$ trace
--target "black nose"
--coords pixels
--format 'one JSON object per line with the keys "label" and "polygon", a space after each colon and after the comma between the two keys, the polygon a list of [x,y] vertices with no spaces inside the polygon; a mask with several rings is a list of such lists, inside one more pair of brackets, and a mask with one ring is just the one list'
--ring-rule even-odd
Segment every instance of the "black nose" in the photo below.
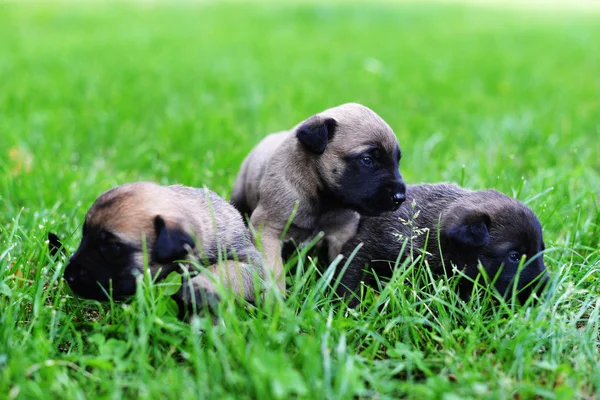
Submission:
{"label": "black nose", "polygon": [[84,275],[84,273],[82,269],[75,263],[70,261],[67,265],[64,272],[64,278],[70,285],[74,283],[79,279],[81,279]]}
{"label": "black nose", "polygon": [[396,210],[406,199],[405,193],[397,192],[392,195],[392,201]]}

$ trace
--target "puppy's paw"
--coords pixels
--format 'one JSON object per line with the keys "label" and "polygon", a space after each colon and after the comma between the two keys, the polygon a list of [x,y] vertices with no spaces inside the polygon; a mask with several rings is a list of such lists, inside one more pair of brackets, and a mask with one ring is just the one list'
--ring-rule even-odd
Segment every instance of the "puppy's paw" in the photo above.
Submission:
{"label": "puppy's paw", "polygon": [[206,312],[213,315],[216,314],[220,300],[219,295],[210,287],[206,287],[201,280],[193,279],[188,280],[184,280],[180,289],[172,297],[176,302],[179,308],[178,318],[181,320],[187,320],[193,315],[200,315]]}

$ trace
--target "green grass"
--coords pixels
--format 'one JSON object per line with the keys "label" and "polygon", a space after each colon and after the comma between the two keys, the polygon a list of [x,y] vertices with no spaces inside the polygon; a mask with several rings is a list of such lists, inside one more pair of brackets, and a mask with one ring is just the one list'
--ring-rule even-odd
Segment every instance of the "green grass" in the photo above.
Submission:
{"label": "green grass", "polygon": [[[40,4],[0,4],[0,397],[15,398],[337,398],[592,398],[600,395],[599,331],[600,295],[600,122],[600,14],[534,10],[510,11],[469,6],[398,4],[364,5],[190,4]],[[322,109],[348,101],[358,101],[376,110],[396,131],[405,155],[400,168],[407,182],[453,181],[477,189],[493,187],[528,203],[542,221],[547,246],[546,263],[555,280],[546,302],[538,307],[494,306],[488,295],[464,304],[452,295],[452,282],[435,281],[417,266],[403,268],[379,296],[369,290],[363,309],[350,311],[332,301],[323,279],[306,257],[290,277],[292,293],[285,302],[270,292],[257,307],[243,307],[226,297],[216,327],[207,318],[181,324],[168,311],[168,297],[162,288],[147,284],[130,305],[102,304],[74,298],[61,277],[65,259],[50,260],[45,242],[47,231],[58,232],[71,252],[77,247],[84,213],[98,194],[117,184],[141,179],[209,187],[227,198],[241,160],[265,133],[287,128]]]}

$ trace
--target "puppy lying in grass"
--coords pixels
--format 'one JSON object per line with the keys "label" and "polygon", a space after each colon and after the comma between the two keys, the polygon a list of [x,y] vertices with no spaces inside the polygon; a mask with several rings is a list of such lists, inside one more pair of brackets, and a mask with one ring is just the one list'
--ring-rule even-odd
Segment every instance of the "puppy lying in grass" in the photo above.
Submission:
{"label": "puppy lying in grass", "polygon": [[[137,278],[144,274],[145,256],[143,249],[147,249],[147,266],[152,278],[158,281],[165,278],[173,271],[182,272],[180,262],[193,261],[205,267],[188,281],[184,280],[180,290],[174,297],[180,306],[180,316],[187,311],[201,309],[203,305],[214,306],[218,299],[216,281],[246,300],[253,301],[258,291],[254,283],[262,278],[262,257],[251,241],[249,232],[240,215],[234,207],[211,191],[177,185],[165,186],[147,182],[140,182],[121,185],[102,194],[94,203],[86,214],[81,243],[65,268],[64,277],[74,293],[85,298],[107,301],[110,295],[115,301],[135,294]],[[49,234],[50,254],[56,254],[61,244],[56,235]]]}
{"label": "puppy lying in grass", "polygon": [[390,278],[394,267],[421,254],[434,275],[455,274],[454,265],[470,279],[461,278],[459,288],[461,297],[467,298],[473,289],[473,281],[480,275],[479,262],[500,294],[508,298],[516,287],[518,300],[522,303],[533,293],[544,288],[550,279],[543,261],[544,244],[541,225],[535,214],[523,203],[494,190],[470,191],[451,184],[436,184],[407,185],[407,201],[395,212],[362,219],[357,234],[345,244],[341,253],[348,258],[360,243],[364,244],[356,253],[341,277],[337,290],[342,297],[354,297],[350,304],[357,304],[357,293],[361,280],[372,286],[377,282],[373,274],[365,273],[365,267],[379,277]]}

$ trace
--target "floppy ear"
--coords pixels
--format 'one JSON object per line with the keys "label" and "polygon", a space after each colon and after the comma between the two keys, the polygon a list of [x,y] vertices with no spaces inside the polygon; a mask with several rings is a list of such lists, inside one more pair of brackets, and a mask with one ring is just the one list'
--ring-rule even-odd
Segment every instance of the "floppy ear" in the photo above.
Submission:
{"label": "floppy ear", "polygon": [[332,118],[324,118],[316,115],[311,117],[300,125],[297,129],[296,134],[297,139],[310,151],[316,154],[322,154],[325,150],[327,144],[333,137],[337,122]]}
{"label": "floppy ear", "polygon": [[456,210],[457,214],[455,214],[453,220],[446,229],[446,236],[451,240],[462,245],[472,247],[481,247],[489,244],[489,228],[491,221],[488,214],[479,210],[470,210],[462,208],[461,210]]}
{"label": "floppy ear", "polygon": [[67,256],[67,252],[58,236],[52,232],[48,232],[48,242],[49,252],[51,256],[51,257],[55,257],[59,254],[65,256]]}
{"label": "floppy ear", "polygon": [[188,248],[194,248],[195,244],[193,238],[182,230],[167,227],[163,218],[159,215],[154,218],[154,226],[156,234],[156,239],[153,246],[152,253],[153,259],[158,262],[163,264],[185,259],[188,253]]}

